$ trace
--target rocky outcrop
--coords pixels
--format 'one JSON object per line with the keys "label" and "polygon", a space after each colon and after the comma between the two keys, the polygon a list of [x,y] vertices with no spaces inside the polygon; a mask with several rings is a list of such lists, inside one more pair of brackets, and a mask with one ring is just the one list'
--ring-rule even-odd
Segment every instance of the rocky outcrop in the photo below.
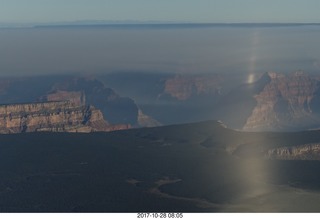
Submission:
{"label": "rocky outcrop", "polygon": [[308,144],[290,147],[281,147],[268,150],[265,156],[269,159],[291,160],[320,160],[320,143],[315,143],[311,144]]}
{"label": "rocky outcrop", "polygon": [[106,87],[102,81],[93,77],[82,77],[70,75],[53,75],[49,76],[0,78],[0,104],[31,103],[35,102],[62,101],[67,100],[77,104],[85,104],[93,106],[101,111],[105,120],[106,120],[115,127],[142,127],[138,122],[138,112],[139,108],[133,99],[119,95],[113,89]]}
{"label": "rocky outcrop", "polygon": [[288,75],[271,72],[263,76],[271,79],[262,90],[262,91],[254,96],[257,103],[243,128],[245,130],[252,130],[256,131],[267,130],[283,130],[294,129],[298,127],[309,127],[319,122],[320,120],[314,116],[314,113],[311,105],[316,92],[318,89],[318,82],[304,72],[298,72]]}
{"label": "rocky outcrop", "polygon": [[[138,107],[132,99],[126,97],[122,97],[118,95],[115,91],[110,88],[105,87],[105,85],[100,81],[94,78],[75,77],[71,80],[67,80],[53,85],[51,94],[57,97],[63,98],[62,93],[69,93],[72,97],[72,93],[77,94],[85,95],[85,102],[97,108],[102,112],[105,119],[112,124],[126,124],[132,126],[137,126],[138,111]],[[77,97],[81,99],[83,97]]]}
{"label": "rocky outcrop", "polygon": [[138,114],[138,124],[142,127],[153,127],[160,126],[161,124],[161,123],[147,115],[143,113],[141,109],[139,109]]}
{"label": "rocky outcrop", "polygon": [[[156,126],[160,123],[164,125],[198,121],[210,119],[222,120],[229,127],[235,129],[242,129],[248,131],[263,131],[267,130],[276,131],[286,131],[308,129],[316,129],[320,127],[320,78],[315,75],[309,75],[303,72],[296,72],[288,75],[270,72],[264,74],[260,79],[252,83],[246,83],[245,77],[241,74],[195,74],[191,75],[161,74],[156,75],[147,73],[141,74],[129,73],[125,75],[117,74],[117,79],[105,77],[104,82],[95,78],[67,76],[42,77],[0,79],[0,103],[5,104],[40,101],[39,102],[68,100],[76,104],[91,105],[102,112],[104,119],[110,124],[133,127]],[[257,79],[262,74],[256,74]],[[118,92],[128,97],[120,96]],[[113,83],[107,84],[113,79]]]}
{"label": "rocky outcrop", "polygon": [[158,121],[143,113],[141,109],[139,109],[137,105],[131,98],[119,96],[113,89],[105,87],[105,85],[100,81],[96,79],[92,78],[74,78],[71,80],[65,81],[61,83],[56,83],[53,87],[53,91],[44,97],[44,99],[49,101],[54,100],[68,100],[73,102],[82,104],[84,103],[92,105],[101,110],[105,119],[112,124],[118,124],[113,127],[148,127],[161,125]]}
{"label": "rocky outcrop", "polygon": [[[41,131],[62,132],[82,132],[105,131],[110,131],[116,128],[109,124],[103,119],[102,112],[91,106],[80,105],[70,101],[59,101],[57,102],[50,102],[32,103],[20,104],[0,105],[0,133],[5,134],[12,133],[35,132]],[[127,127],[116,127],[122,129],[129,128]]]}
{"label": "rocky outcrop", "polygon": [[79,91],[63,91],[57,90],[57,91],[50,93],[40,98],[40,100],[45,101],[50,101],[48,102],[57,101],[68,101],[73,103],[77,105],[84,105],[86,104],[85,97],[84,93]]}
{"label": "rocky outcrop", "polygon": [[222,82],[222,78],[218,75],[176,75],[175,77],[167,79],[165,82],[164,91],[165,94],[169,94],[172,97],[178,100],[183,101],[188,99],[194,96],[212,94],[219,94],[220,90],[220,83]]}

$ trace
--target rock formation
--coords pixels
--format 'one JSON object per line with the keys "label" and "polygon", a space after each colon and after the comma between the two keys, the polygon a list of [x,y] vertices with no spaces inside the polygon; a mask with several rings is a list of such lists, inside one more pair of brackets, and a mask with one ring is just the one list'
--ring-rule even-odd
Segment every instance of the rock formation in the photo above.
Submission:
{"label": "rock formation", "polygon": [[[285,74],[270,72],[262,75],[257,73],[255,78],[261,78],[249,84],[244,74],[192,74],[185,75],[167,74],[138,74],[132,73],[123,75],[116,73],[117,77],[100,79],[84,77],[66,76],[18,78],[0,79],[0,104],[8,104],[25,102],[29,103],[34,102],[63,101],[67,100],[77,105],[90,105],[100,110],[108,124],[121,124],[118,126],[139,127],[184,123],[212,119],[221,120],[230,128],[249,131],[287,131],[309,129],[316,129],[320,127],[320,77],[302,72],[297,72],[290,74]],[[108,85],[108,80],[114,82]],[[116,92],[119,92],[126,97],[120,95]]]}
{"label": "rock formation", "polygon": [[193,96],[197,96],[203,94],[215,94],[219,93],[220,87],[220,83],[222,82],[222,78],[218,75],[181,75],[176,75],[175,77],[167,79],[164,86],[164,93],[169,95],[174,98],[181,101],[189,99]]}
{"label": "rock formation", "polygon": [[109,124],[104,120],[101,112],[93,107],[79,104],[69,101],[57,101],[53,102],[30,103],[22,104],[18,104],[0,105],[0,133],[5,134],[12,133],[35,132],[41,131],[62,132],[82,132],[105,131],[110,131],[116,129],[124,129],[128,128],[127,126],[119,127],[115,127]]}
{"label": "rock formation", "polygon": [[263,130],[276,130],[295,129],[300,126],[301,128],[306,127],[311,127],[320,121],[315,115],[312,106],[312,102],[318,89],[318,82],[304,72],[298,72],[288,75],[281,74],[271,72],[273,73],[267,73],[264,77],[268,76],[271,80],[265,86],[260,93],[256,94],[254,97],[257,103],[251,114],[247,119],[246,123],[243,128],[245,130],[252,130],[256,131]]}
{"label": "rock formation", "polygon": [[162,124],[158,122],[158,121],[143,113],[141,109],[139,109],[138,114],[138,122],[140,126],[145,127],[154,127],[159,126]]}
{"label": "rock formation", "polygon": [[320,143],[312,143],[314,144],[309,144],[301,145],[290,147],[281,147],[268,150],[265,156],[269,159],[291,160],[320,160]]}
{"label": "rock formation", "polygon": [[52,93],[50,93],[40,98],[41,100],[46,101],[52,102],[53,101],[68,101],[73,103],[77,105],[84,105],[86,104],[85,97],[84,93],[79,91],[61,91],[59,90]]}
{"label": "rock formation", "polygon": [[[101,80],[90,77],[81,77],[70,75],[51,75],[53,76],[48,76],[0,78],[0,104],[32,103],[35,102],[62,101],[67,100],[77,104],[85,104],[90,105],[101,111],[105,120],[115,128],[132,127],[139,127],[144,126],[138,123],[143,120],[138,118],[138,112],[139,108],[133,99],[121,96],[112,89],[105,86]],[[146,118],[150,118],[149,123],[153,123],[152,118],[149,116],[144,118],[144,122]]]}
{"label": "rock formation", "polygon": [[96,79],[79,77],[80,78],[74,78],[71,80],[64,81],[60,83],[56,83],[53,87],[53,91],[44,98],[47,100],[60,100],[67,99],[72,101],[77,102],[89,104],[97,108],[102,112],[105,119],[112,124],[125,124],[129,126],[138,127],[143,125],[139,124],[138,113],[139,109],[135,102],[131,98],[119,96],[113,89],[105,87],[105,85],[100,81]]}
{"label": "rock formation", "polygon": [[48,100],[67,99],[71,101],[90,104],[101,110],[105,119],[112,124],[120,124],[122,127],[124,123],[129,127],[148,127],[159,126],[160,124],[158,121],[142,112],[142,111],[137,105],[134,100],[128,97],[122,97],[116,93],[113,89],[107,87],[100,81],[96,79],[88,78],[75,78],[72,80],[66,81],[62,83],[58,83],[53,86],[54,90],[53,92],[47,95],[46,99]]}

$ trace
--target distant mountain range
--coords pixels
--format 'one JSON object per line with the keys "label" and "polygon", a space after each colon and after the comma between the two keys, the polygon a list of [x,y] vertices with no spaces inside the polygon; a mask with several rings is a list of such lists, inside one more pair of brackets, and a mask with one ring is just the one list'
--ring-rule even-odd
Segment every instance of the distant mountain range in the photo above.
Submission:
{"label": "distant mountain range", "polygon": [[204,27],[280,27],[301,26],[320,25],[320,23],[203,23],[187,22],[165,21],[150,21],[128,20],[83,20],[79,21],[54,22],[30,23],[13,23],[15,22],[7,23],[4,22],[0,23],[0,28],[27,28],[34,27],[38,28],[61,27],[70,27],[68,28],[77,27],[88,27],[92,26],[101,27],[117,27],[115,26],[124,27],[152,27],[165,28],[163,27],[176,28]]}

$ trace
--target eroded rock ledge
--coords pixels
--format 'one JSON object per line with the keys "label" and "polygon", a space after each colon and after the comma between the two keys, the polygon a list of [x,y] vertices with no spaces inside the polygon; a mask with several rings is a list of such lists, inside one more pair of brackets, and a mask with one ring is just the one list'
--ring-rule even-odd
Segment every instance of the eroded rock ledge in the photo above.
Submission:
{"label": "eroded rock ledge", "polygon": [[266,157],[270,159],[291,160],[320,160],[320,143],[310,143],[312,144],[307,144],[290,147],[281,147],[268,150],[266,154]]}
{"label": "eroded rock ledge", "polygon": [[72,101],[54,101],[50,102],[30,103],[19,104],[0,105],[0,133],[3,134],[15,133],[32,132],[44,131],[59,132],[83,132],[106,131],[125,129],[129,128],[128,125],[112,125],[105,121],[100,110],[95,109],[93,106],[85,105]]}

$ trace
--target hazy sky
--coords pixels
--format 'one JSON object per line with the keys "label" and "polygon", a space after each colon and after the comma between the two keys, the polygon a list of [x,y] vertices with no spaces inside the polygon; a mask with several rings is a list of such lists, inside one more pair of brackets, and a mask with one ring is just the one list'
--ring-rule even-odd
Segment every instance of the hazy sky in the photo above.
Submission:
{"label": "hazy sky", "polygon": [[153,21],[194,22],[320,22],[320,0],[0,0],[0,23],[21,23],[44,22],[55,22],[85,20],[120,20]]}
{"label": "hazy sky", "polygon": [[310,72],[320,70],[320,26],[311,26],[295,27],[289,27],[259,28],[233,27],[189,28],[114,28],[26,28],[0,29],[0,75],[20,75],[66,73],[82,73],[86,74],[125,71],[188,73],[259,73],[268,71],[285,72],[292,72],[300,69]]}

